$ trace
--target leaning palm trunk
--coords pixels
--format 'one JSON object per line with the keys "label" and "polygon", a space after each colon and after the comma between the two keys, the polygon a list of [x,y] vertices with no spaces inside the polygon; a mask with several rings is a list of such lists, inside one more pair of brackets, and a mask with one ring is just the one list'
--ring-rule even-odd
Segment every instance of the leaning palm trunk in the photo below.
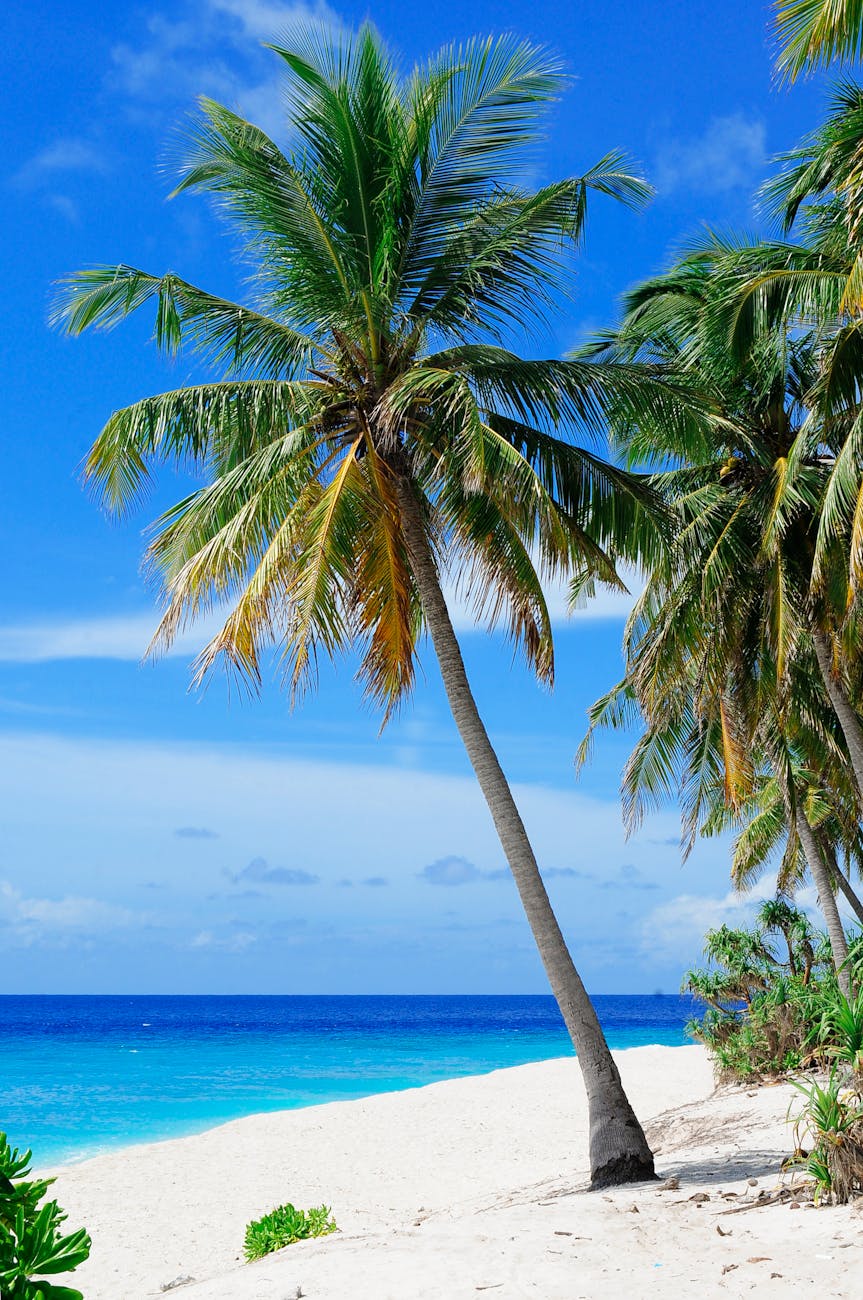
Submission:
{"label": "leaning palm trunk", "polygon": [[861,924],[863,924],[863,903],[851,884],[849,879],[838,865],[837,856],[832,845],[828,842],[824,836],[818,835],[818,843],[822,850],[831,875]]}
{"label": "leaning palm trunk", "polygon": [[828,638],[822,631],[813,631],[813,641],[817,660],[826,691],[845,738],[859,796],[863,799],[863,726],[841,680],[834,674],[832,648]]}
{"label": "leaning palm trunk", "polygon": [[589,1105],[589,1149],[593,1188],[655,1178],[653,1155],[625,1093],[594,1008],[572,960],[551,905],[529,839],[506,778],[477,709],[441,586],[416,495],[408,478],[400,477],[396,485],[405,543],[452,714],[489,809],[555,997],[579,1058]]}
{"label": "leaning palm trunk", "polygon": [[839,984],[846,997],[851,997],[850,977],[848,970],[848,950],[847,941],[826,865],[814,831],[803,811],[798,807],[795,814],[797,828],[817,892],[819,903],[826,925]]}
{"label": "leaning palm trunk", "polygon": [[863,924],[863,904],[842,870],[835,864],[831,864],[834,877],[837,885],[860,923]]}

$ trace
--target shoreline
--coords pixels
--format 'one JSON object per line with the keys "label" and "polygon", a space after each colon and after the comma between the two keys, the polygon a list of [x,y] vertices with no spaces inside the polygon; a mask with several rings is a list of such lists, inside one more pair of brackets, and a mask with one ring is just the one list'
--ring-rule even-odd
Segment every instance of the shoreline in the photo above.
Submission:
{"label": "shoreline", "polygon": [[[398,1061],[394,1062],[391,1087],[381,1078],[367,1079],[360,1067],[356,1090],[333,1088],[334,1096],[314,1097],[308,1092],[294,1100],[289,1097],[247,1096],[242,1109],[234,1110],[228,1100],[218,1114],[191,1114],[183,1120],[183,1110],[188,1109],[187,1099],[178,1100],[174,1114],[156,1113],[145,1131],[96,1134],[84,1137],[82,1144],[70,1150],[57,1133],[40,1140],[38,1124],[29,1127],[25,1117],[17,1119],[10,1136],[19,1147],[33,1147],[36,1164],[51,1170],[62,1169],[133,1147],[203,1135],[208,1131],[234,1121],[291,1110],[306,1110],[314,1106],[334,1105],[423,1088],[460,1079],[473,1079],[504,1070],[556,1060],[578,1060],[567,1035],[561,1032],[560,1039],[539,1045],[537,1057],[529,1053],[508,1061],[506,1050],[500,1050],[495,1061],[478,1060],[468,1063],[467,1069],[446,1070],[452,1063],[444,1046],[441,1067],[429,1067],[429,1079],[408,1079],[398,1073]],[[669,1043],[668,1038],[614,1048],[616,1053],[643,1047],[666,1047],[674,1050],[693,1046],[680,1032],[680,1041]],[[122,1048],[135,1056],[148,1050],[143,1044],[139,1049]],[[439,1039],[428,1044],[429,1054],[439,1047]],[[524,1039],[509,1039],[509,1047]],[[290,1040],[286,1040],[286,1054],[291,1052]],[[122,1079],[118,1076],[116,1086],[122,1090]]]}
{"label": "shoreline", "polygon": [[[106,1146],[100,1150],[63,1159],[39,1162],[34,1158],[34,1167],[38,1162],[38,1171],[41,1175],[58,1176],[61,1172],[108,1157],[121,1156],[128,1151],[193,1140],[246,1121],[266,1121],[274,1116],[291,1114],[371,1101],[378,1098],[397,1096],[443,1085],[484,1079],[499,1074],[526,1068],[561,1062],[577,1062],[577,1055],[574,1051],[570,1054],[547,1057],[515,1065],[499,1066],[473,1073],[451,1076],[426,1083],[413,1083],[347,1098],[338,1098],[321,1102],[307,1102],[292,1106],[275,1106],[270,1109],[256,1110],[206,1124],[204,1128],[165,1137],[153,1137]],[[675,1045],[653,1043],[612,1050],[616,1060],[624,1053],[656,1048],[666,1051],[684,1051],[700,1045],[689,1043]]]}
{"label": "shoreline", "polygon": [[[679,1190],[652,1183],[587,1194],[587,1113],[577,1060],[563,1057],[349,1101],[261,1114],[231,1121],[199,1135],[129,1147],[60,1170],[54,1191],[71,1227],[86,1226],[94,1237],[91,1260],[63,1282],[78,1286],[89,1300],[145,1300],[178,1278],[193,1278],[175,1291],[190,1300],[292,1300],[298,1293],[320,1300],[466,1300],[487,1287],[504,1299],[570,1300],[653,1295],[658,1281],[675,1296],[739,1295],[763,1281],[772,1294],[792,1296],[811,1278],[822,1294],[850,1298],[854,1269],[863,1266],[863,1221],[848,1208],[827,1211],[776,1205],[727,1219],[717,1216],[753,1194],[749,1180],[773,1188],[792,1136],[785,1118],[793,1088],[716,1089],[704,1048],[636,1047],[614,1053],[626,1088],[656,1151],[658,1172],[679,1178]],[[302,1208],[330,1205],[340,1231],[333,1236],[300,1243],[249,1266],[241,1261],[245,1223],[287,1200]]]}
{"label": "shoreline", "polygon": [[[247,1121],[265,1121],[276,1116],[319,1110],[371,1101],[377,1098],[396,1096],[450,1083],[483,1079],[499,1073],[560,1061],[578,1061],[574,1050],[571,1055],[546,1057],[516,1065],[494,1067],[474,1073],[450,1076],[425,1083],[411,1083],[396,1087],[320,1102],[303,1102],[293,1106],[274,1106],[270,1109],[254,1110],[216,1121],[190,1131],[162,1137],[158,1136],[108,1145],[97,1151],[39,1163],[39,1175],[59,1176],[60,1172],[109,1157],[118,1156],[132,1150],[194,1140]],[[619,1049],[619,1051],[632,1051],[644,1047],[662,1047],[671,1051],[684,1049],[692,1044],[675,1045],[645,1044],[634,1048]],[[38,1163],[34,1156],[34,1166]]]}

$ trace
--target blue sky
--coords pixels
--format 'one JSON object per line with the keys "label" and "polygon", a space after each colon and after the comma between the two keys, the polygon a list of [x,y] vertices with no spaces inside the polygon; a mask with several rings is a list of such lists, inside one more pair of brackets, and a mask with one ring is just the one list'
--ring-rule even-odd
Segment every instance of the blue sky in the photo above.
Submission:
{"label": "blue sky", "polygon": [[[613,318],[621,291],[658,268],[703,224],[758,230],[751,196],[773,154],[790,146],[817,121],[825,91],[817,82],[782,91],[772,84],[768,4],[622,0],[610,5],[480,3],[443,7],[408,2],[304,7],[273,0],[178,0],[172,4],[42,2],[3,10],[5,121],[17,123],[5,159],[4,493],[4,598],[0,620],[0,943],[3,991],[324,992],[543,991],[543,975],[489,822],[447,711],[431,654],[413,701],[383,735],[354,683],[350,662],[322,669],[319,692],[292,715],[274,677],[257,701],[247,701],[216,678],[204,694],[188,693],[188,660],[203,637],[191,633],[169,659],[140,665],[155,613],[138,568],[145,525],[179,490],[166,474],[141,512],[119,525],[108,522],[79,486],[76,467],[112,409],[195,376],[188,356],[168,365],[155,354],[144,317],[109,335],[63,340],[45,325],[51,282],[87,263],[125,261],[159,273],[169,269],[228,297],[244,292],[230,244],[200,199],[167,200],[166,151],[199,92],[223,99],[278,136],[283,131],[276,62],[259,44],[309,12],[350,26],[370,16],[409,64],[449,39],[505,29],[555,44],[573,76],[569,92],[553,116],[543,163],[548,178],[580,172],[613,147],[639,158],[659,193],[641,216],[596,203],[576,270],[575,300],[533,352],[558,355]],[[601,738],[593,761],[577,782],[572,761],[589,703],[619,677],[623,604],[607,597],[569,621],[558,598],[558,685],[552,697],[535,685],[500,640],[456,613],[477,698],[520,801],[563,926],[588,986],[594,993],[675,989],[707,926],[743,914],[729,890],[726,848],[702,844],[682,868],[673,809],[653,819],[627,843],[616,798],[625,738]]]}

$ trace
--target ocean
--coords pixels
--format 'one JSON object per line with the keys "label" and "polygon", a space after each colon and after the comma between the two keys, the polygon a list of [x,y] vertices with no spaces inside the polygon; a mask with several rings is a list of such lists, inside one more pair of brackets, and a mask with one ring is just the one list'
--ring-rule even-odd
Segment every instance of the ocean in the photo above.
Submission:
{"label": "ocean", "polygon": [[[15,1146],[32,1147],[38,1167],[78,1159],[124,1145],[192,1134],[243,1115],[360,1097],[570,1054],[573,1049],[551,996],[0,996],[0,1128]],[[612,1049],[649,1044],[686,1044],[685,1023],[696,1012],[691,999],[679,996],[597,996],[593,1000]]]}

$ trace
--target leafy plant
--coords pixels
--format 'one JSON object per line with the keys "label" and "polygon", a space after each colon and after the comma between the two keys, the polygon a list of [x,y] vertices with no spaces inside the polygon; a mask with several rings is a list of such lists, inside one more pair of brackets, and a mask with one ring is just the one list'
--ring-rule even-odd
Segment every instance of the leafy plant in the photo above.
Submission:
{"label": "leafy plant", "polygon": [[29,1180],[31,1154],[11,1147],[5,1133],[0,1133],[0,1295],[5,1300],[82,1300],[81,1292],[32,1276],[36,1274],[56,1275],[72,1271],[89,1257],[91,1242],[85,1229],[64,1235],[60,1229],[66,1218],[55,1200],[38,1207],[53,1180]]}
{"label": "leafy plant", "polygon": [[807,1139],[813,1143],[811,1151],[798,1157],[793,1163],[814,1179],[816,1203],[824,1198],[835,1204],[844,1204],[863,1191],[863,1107],[859,1093],[845,1089],[835,1068],[824,1086],[815,1081],[807,1085],[797,1081],[794,1085],[805,1098],[805,1105],[796,1119],[796,1150],[803,1152],[803,1142]]}
{"label": "leafy plant", "polygon": [[32,1215],[47,1191],[51,1180],[27,1180],[31,1155],[30,1151],[23,1153],[11,1148],[5,1133],[0,1133],[0,1227],[12,1229],[19,1209],[23,1209],[26,1215]]}
{"label": "leafy plant", "polygon": [[304,1211],[288,1203],[274,1209],[260,1218],[248,1224],[245,1235],[244,1252],[248,1261],[255,1260],[297,1241],[327,1235],[338,1230],[329,1208],[324,1205]]}
{"label": "leafy plant", "polygon": [[756,929],[738,931],[725,926],[708,933],[704,945],[710,964],[706,969],[688,971],[683,988],[708,1006],[703,1018],[688,1025],[689,1033],[708,1047],[721,1077],[749,1080],[790,1072],[811,1061],[827,1060],[833,1054],[850,1061],[843,1048],[841,998],[829,950],[812,931],[806,916],[783,899],[767,901],[759,911]]}
{"label": "leafy plant", "polygon": [[849,1066],[854,1074],[858,1093],[863,1091],[863,989],[850,999],[837,990],[834,996],[828,999],[817,1027],[817,1041],[824,1046],[827,1055],[837,1061]]}

